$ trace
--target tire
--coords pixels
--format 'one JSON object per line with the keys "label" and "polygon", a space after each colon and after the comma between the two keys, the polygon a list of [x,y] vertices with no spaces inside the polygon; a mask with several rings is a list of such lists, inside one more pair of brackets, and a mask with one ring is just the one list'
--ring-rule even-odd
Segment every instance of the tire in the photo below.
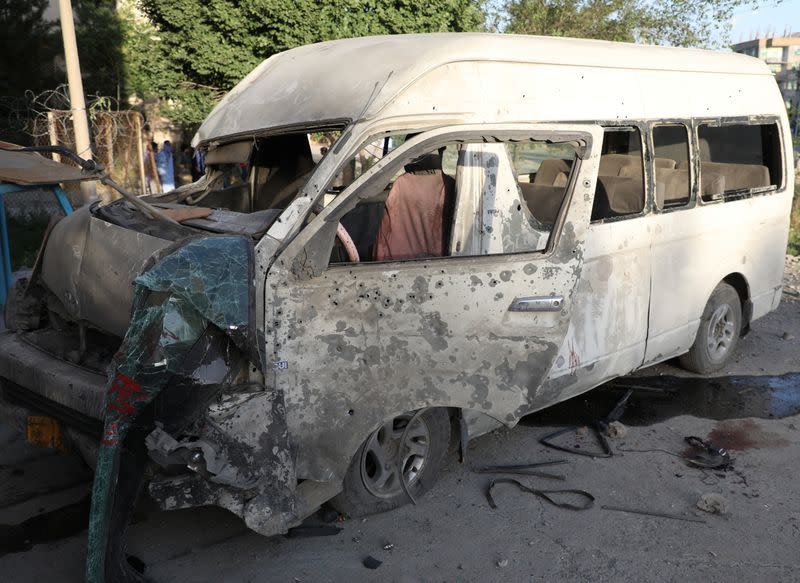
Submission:
{"label": "tire", "polygon": [[[388,511],[404,505],[410,501],[399,481],[399,444],[409,422],[416,412],[409,412],[388,421],[372,433],[359,448],[350,465],[344,479],[342,492],[328,502],[334,509],[348,517],[356,517]],[[409,493],[416,499],[429,490],[437,480],[447,454],[451,431],[449,416],[445,408],[431,408],[421,413],[406,434],[406,444],[412,444],[413,450],[404,447],[403,469]],[[388,463],[382,464],[378,461],[381,456]]]}
{"label": "tire", "polygon": [[733,287],[726,283],[720,283],[713,291],[704,310],[695,340],[689,352],[680,357],[680,364],[687,370],[701,374],[707,374],[719,371],[729,362],[736,349],[742,328],[742,309],[739,295]]}

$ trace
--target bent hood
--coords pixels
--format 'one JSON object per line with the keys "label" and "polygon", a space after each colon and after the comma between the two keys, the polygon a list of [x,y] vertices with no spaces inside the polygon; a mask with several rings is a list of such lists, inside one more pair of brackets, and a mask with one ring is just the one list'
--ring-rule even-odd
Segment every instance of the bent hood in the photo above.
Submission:
{"label": "bent hood", "polygon": [[42,279],[45,285],[60,301],[71,318],[86,321],[98,328],[119,337],[123,337],[128,327],[133,297],[133,281],[139,275],[150,257],[170,245],[171,241],[122,227],[92,216],[89,207],[83,207],[60,221],[55,225],[47,241],[42,260]]}

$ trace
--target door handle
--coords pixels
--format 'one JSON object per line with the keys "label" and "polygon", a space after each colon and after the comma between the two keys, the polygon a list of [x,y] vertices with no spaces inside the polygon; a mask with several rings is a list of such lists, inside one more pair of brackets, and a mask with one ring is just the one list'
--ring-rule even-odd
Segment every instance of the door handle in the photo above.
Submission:
{"label": "door handle", "polygon": [[553,295],[549,296],[537,296],[517,298],[514,299],[508,309],[508,311],[517,312],[552,312],[561,310],[563,303],[563,296],[559,295]]}

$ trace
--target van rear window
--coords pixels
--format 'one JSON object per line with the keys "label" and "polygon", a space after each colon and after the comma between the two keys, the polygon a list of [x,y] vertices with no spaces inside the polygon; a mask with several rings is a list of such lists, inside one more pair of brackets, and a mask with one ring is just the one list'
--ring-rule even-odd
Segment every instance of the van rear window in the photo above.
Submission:
{"label": "van rear window", "polygon": [[782,182],[782,163],[780,134],[776,123],[770,124],[732,124],[718,125],[700,124],[698,130],[702,200],[706,201],[738,199],[755,191],[779,187]]}

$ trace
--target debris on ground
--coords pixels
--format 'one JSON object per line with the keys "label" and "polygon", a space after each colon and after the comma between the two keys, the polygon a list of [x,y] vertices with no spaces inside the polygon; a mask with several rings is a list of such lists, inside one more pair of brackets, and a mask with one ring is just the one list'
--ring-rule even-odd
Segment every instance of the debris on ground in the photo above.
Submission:
{"label": "debris on ground", "polygon": [[[575,432],[579,438],[589,433],[585,427],[566,427],[545,436],[539,440],[542,445],[558,450],[594,458],[607,458],[613,456],[613,452],[607,440],[606,435],[614,437],[609,431],[624,430],[620,438],[627,434],[627,428],[618,421],[622,415],[634,390],[629,388],[617,402],[613,408],[604,419],[598,419],[591,424],[591,428],[596,439],[602,450],[602,453],[594,451],[579,451],[580,446],[576,444],[571,448],[554,443],[554,439],[566,433]],[[614,430],[609,429],[612,424],[616,424]]]}
{"label": "debris on ground", "polygon": [[498,560],[496,564],[498,567],[503,568],[507,567],[509,564],[509,560],[505,558],[501,558],[503,559]]}
{"label": "debris on ground", "polygon": [[705,523],[705,520],[698,518],[691,517],[675,514],[649,510],[645,509],[631,508],[609,505],[602,505],[601,508],[605,510],[615,511],[643,515],[689,522]]}
{"label": "debris on ground", "polygon": [[613,439],[620,439],[625,438],[628,432],[628,429],[625,425],[618,421],[613,421],[609,423],[606,429],[606,435]]}
{"label": "debris on ground", "polygon": [[701,496],[697,503],[699,509],[712,514],[727,514],[729,507],[727,500],[719,494],[713,493],[706,493]]}
{"label": "debris on ground", "polygon": [[573,432],[577,432],[579,428],[572,426],[560,429],[541,438],[539,441],[544,446],[561,451],[584,456],[596,458],[606,458],[614,456],[609,445],[598,424],[594,424],[592,428],[595,438],[603,451],[580,450],[580,445],[576,444],[572,447],[555,443],[555,439],[567,433]]}
{"label": "debris on ground", "polygon": [[[557,507],[573,510],[587,510],[593,506],[595,499],[593,495],[583,490],[575,489],[543,490],[538,490],[511,478],[501,478],[491,480],[486,491],[486,498],[489,505],[493,510],[497,508],[492,492],[496,485],[501,484],[511,484],[516,486],[520,490],[530,493],[543,500]],[[577,500],[581,502],[571,502],[568,500]]]}
{"label": "debris on ground", "polygon": [[717,469],[729,467],[733,462],[728,451],[724,448],[720,447],[713,443],[705,441],[698,437],[694,436],[687,436],[685,440],[689,446],[683,453],[682,457],[691,465],[702,468],[709,469]]}
{"label": "debris on ground", "polygon": [[790,341],[796,339],[794,338],[796,337],[788,332],[784,332],[781,337],[783,341]]}
{"label": "debris on ground", "polygon": [[369,555],[363,559],[363,564],[366,568],[374,570],[378,568],[383,562]]}
{"label": "debris on ground", "polygon": [[536,468],[553,465],[558,465],[568,463],[568,460],[555,460],[525,464],[503,465],[486,466],[472,469],[476,473],[486,474],[493,473],[500,473],[525,475],[564,481],[567,478],[563,475],[540,471]]}
{"label": "debris on ground", "polygon": [[394,544],[392,543],[385,543],[387,544],[383,545],[383,549],[387,551],[390,551],[394,549]]}

